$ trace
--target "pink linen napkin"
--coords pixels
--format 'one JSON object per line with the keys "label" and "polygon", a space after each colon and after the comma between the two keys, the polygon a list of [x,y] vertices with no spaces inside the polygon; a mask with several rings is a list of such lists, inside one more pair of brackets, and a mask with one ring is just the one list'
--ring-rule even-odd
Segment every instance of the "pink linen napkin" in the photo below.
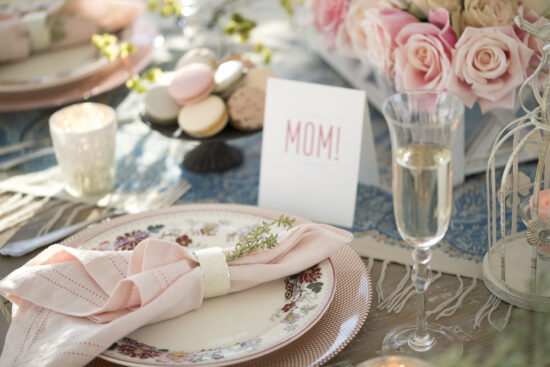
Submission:
{"label": "pink linen napkin", "polygon": [[[168,319],[201,307],[204,291],[202,272],[195,255],[177,244],[163,240],[149,239],[140,243],[133,251],[121,252],[83,250],[57,245],[51,246],[29,262],[0,281],[0,293],[19,306],[8,332],[0,361],[0,366],[77,366],[86,364],[116,341],[144,325]],[[229,263],[230,292],[239,291],[302,271],[324,260],[353,239],[352,233],[325,225],[306,223],[280,235],[277,247],[239,258]]]}
{"label": "pink linen napkin", "polygon": [[[64,5],[45,9],[37,9],[29,12],[0,10],[0,62],[13,61],[28,57],[32,52],[75,45],[82,43],[91,42],[91,38],[94,33],[112,32],[126,27],[144,11],[144,5],[140,2],[128,0],[67,0]],[[45,38],[41,37],[39,44],[33,40],[32,32],[29,32],[29,27],[34,28],[39,35],[45,32],[49,34]]]}

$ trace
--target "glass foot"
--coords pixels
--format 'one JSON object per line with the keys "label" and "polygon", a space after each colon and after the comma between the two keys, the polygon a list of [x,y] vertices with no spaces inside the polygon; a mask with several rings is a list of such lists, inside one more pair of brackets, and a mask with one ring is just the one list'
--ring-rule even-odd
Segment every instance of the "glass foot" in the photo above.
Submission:
{"label": "glass foot", "polygon": [[448,328],[438,324],[428,323],[428,328],[430,335],[419,343],[413,343],[412,336],[416,325],[413,323],[409,323],[398,326],[386,334],[382,346],[382,355],[403,355],[415,357],[426,360],[433,360],[448,354],[452,351],[454,356],[458,359],[462,354],[463,348],[463,344],[454,332]]}

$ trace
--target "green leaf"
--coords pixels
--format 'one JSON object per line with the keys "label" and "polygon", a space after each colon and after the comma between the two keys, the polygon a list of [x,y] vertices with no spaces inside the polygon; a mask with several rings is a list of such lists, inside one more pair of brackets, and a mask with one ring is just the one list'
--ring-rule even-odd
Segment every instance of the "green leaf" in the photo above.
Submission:
{"label": "green leaf", "polygon": [[147,231],[148,231],[152,233],[158,233],[163,227],[164,229],[164,225],[160,224],[156,225],[151,225],[147,227]]}
{"label": "green leaf", "polygon": [[307,284],[307,288],[311,290],[315,293],[319,293],[322,289],[323,283],[321,282],[314,282],[316,283],[312,283],[308,285]]}

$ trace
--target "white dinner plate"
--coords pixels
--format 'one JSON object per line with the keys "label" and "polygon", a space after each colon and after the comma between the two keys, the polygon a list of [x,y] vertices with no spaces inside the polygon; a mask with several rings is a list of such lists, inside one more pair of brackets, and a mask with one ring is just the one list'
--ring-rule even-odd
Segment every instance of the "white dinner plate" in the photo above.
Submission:
{"label": "white dinner plate", "polygon": [[[201,308],[176,318],[142,327],[111,346],[100,357],[116,363],[131,366],[220,366],[253,359],[276,350],[295,340],[316,324],[327,309],[333,297],[336,285],[333,266],[330,260],[325,261],[298,274],[270,282],[245,291],[205,300]],[[70,238],[64,244],[88,249],[107,250],[130,250],[143,240],[152,237],[175,241],[188,248],[223,247],[234,246],[252,228],[263,221],[276,218],[279,213],[255,207],[232,205],[202,205],[180,206],[122,218],[96,226]]]}
{"label": "white dinner plate", "polygon": [[107,65],[109,61],[99,53],[91,43],[63,49],[43,52],[34,54],[23,60],[5,64],[0,64],[0,93],[7,93],[24,92],[49,88],[65,84],[70,82],[87,76]]}

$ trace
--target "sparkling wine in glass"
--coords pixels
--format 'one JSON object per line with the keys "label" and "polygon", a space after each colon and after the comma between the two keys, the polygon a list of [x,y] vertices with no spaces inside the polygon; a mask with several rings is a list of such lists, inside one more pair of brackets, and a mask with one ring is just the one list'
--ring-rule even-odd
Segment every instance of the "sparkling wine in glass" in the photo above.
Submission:
{"label": "sparkling wine in glass", "polygon": [[389,128],[392,146],[393,178],[393,199],[396,224],[399,232],[405,241],[414,247],[413,258],[415,262],[412,280],[417,292],[417,322],[400,325],[389,332],[384,339],[382,350],[385,355],[407,355],[430,359],[443,353],[454,347],[458,353],[462,353],[462,344],[453,331],[441,325],[428,323],[426,313],[426,291],[430,282],[430,271],[429,262],[431,258],[430,248],[435,245],[444,237],[449,225],[452,203],[452,146],[457,125],[463,120],[464,106],[457,98],[445,93],[419,91],[392,96],[383,103],[383,112]]}

